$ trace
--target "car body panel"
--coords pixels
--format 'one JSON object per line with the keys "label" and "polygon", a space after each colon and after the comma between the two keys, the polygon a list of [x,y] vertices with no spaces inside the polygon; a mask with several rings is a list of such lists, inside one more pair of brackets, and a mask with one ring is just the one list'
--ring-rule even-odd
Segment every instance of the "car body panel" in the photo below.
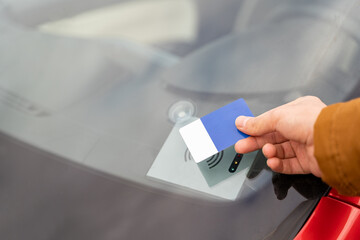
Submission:
{"label": "car body panel", "polygon": [[331,197],[339,200],[354,206],[360,207],[360,197],[356,196],[346,196],[339,194],[334,188],[329,192],[329,196]]}
{"label": "car body panel", "polygon": [[328,196],[322,198],[312,214],[296,237],[295,240],[328,239],[360,239],[360,228],[358,227],[360,224],[360,208],[356,206],[348,204],[332,197]]}

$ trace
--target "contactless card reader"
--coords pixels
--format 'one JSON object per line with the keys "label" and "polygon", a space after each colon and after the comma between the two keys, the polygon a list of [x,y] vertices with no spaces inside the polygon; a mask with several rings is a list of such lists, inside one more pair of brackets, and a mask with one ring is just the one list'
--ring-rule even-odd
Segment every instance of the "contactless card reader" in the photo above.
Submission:
{"label": "contactless card reader", "polygon": [[203,161],[196,163],[193,158],[179,133],[180,128],[189,122],[196,121],[196,118],[192,118],[186,123],[176,124],[173,128],[147,174],[147,176],[202,192],[218,197],[230,200],[235,200],[246,178],[246,175],[255,157],[256,153],[245,154],[241,156],[236,153],[232,146],[211,156]]}

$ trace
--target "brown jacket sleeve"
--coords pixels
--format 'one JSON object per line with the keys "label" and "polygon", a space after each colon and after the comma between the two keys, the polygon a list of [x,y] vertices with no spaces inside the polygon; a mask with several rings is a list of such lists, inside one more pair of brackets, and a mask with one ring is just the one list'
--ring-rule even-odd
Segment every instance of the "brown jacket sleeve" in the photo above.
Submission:
{"label": "brown jacket sleeve", "polygon": [[347,102],[330,105],[322,110],[314,126],[314,141],[315,155],[322,173],[322,180],[336,189],[340,193],[346,195],[360,195],[360,98]]}

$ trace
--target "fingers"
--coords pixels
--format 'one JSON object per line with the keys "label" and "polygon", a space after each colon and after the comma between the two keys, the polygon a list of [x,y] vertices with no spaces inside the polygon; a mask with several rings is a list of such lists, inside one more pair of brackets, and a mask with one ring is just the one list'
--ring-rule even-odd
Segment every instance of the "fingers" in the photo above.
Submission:
{"label": "fingers", "polygon": [[242,154],[254,151],[261,148],[262,146],[259,144],[257,139],[255,138],[257,137],[248,137],[248,138],[240,140],[236,143],[234,147],[236,152],[238,153],[242,153]]}
{"label": "fingers", "polygon": [[235,151],[239,153],[246,153],[254,151],[260,149],[267,143],[277,144],[282,143],[288,141],[287,139],[283,137],[280,133],[276,132],[272,133],[269,133],[264,135],[260,137],[249,137],[245,139],[243,139],[239,141],[235,144]]}
{"label": "fingers", "polygon": [[279,132],[287,138],[305,143],[308,139],[312,139],[312,134],[313,126],[320,112],[326,106],[319,98],[309,96],[300,98],[266,112],[257,117],[252,117],[240,116],[236,119],[235,124],[240,131],[252,136],[260,136],[272,132]]}
{"label": "fingers", "polygon": [[[302,149],[309,149],[313,144],[313,126],[320,112],[326,106],[319,98],[309,96],[300,98],[264,113],[257,117],[251,117],[241,116],[236,119],[235,124],[240,131],[252,136],[246,139],[238,141],[235,145],[235,150],[239,153],[247,153],[262,148],[264,154],[268,159],[268,166],[277,172],[289,174],[296,174],[313,172],[314,174],[321,175],[321,173],[316,165],[316,160],[312,153],[303,150],[299,152],[298,146],[302,146]],[[294,149],[296,149],[296,153],[301,155],[296,155]],[[292,145],[288,141],[291,140]]]}
{"label": "fingers", "polygon": [[277,113],[276,115],[276,109],[275,109],[268,111],[257,117],[252,117],[240,116],[236,119],[235,123],[238,129],[243,132],[249,135],[255,136],[259,136],[276,131],[276,127],[279,117]]}
{"label": "fingers", "polygon": [[295,157],[286,159],[282,159],[275,157],[273,158],[269,158],[267,161],[267,165],[275,172],[286,174],[306,174],[311,172],[309,171],[305,171],[300,164],[297,158]]}
{"label": "fingers", "polygon": [[279,144],[271,144],[269,143],[264,145],[262,149],[262,150],[264,154],[267,158],[272,158],[276,157],[282,159],[287,158],[291,158],[296,156],[296,154],[293,149],[289,141],[284,142]]}
{"label": "fingers", "polygon": [[267,164],[273,171],[285,174],[300,174],[311,173],[305,170],[301,164],[298,158],[289,141],[278,144],[268,144],[264,145],[263,150],[264,155],[268,158]]}

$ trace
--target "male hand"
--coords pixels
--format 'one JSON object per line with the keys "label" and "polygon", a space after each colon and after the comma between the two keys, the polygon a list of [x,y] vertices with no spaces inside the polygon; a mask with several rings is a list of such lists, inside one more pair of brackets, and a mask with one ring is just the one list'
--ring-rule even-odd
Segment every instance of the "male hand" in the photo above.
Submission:
{"label": "male hand", "polygon": [[314,152],[313,131],[316,120],[321,111],[326,105],[317,97],[308,96],[296,99],[296,100],[268,111],[257,117],[249,117],[241,116],[237,118],[235,124],[239,130],[251,136],[239,141],[235,145],[235,150],[239,153],[247,153],[262,148],[263,153],[268,159],[267,164],[273,171],[286,174],[306,174],[311,173],[318,177],[322,175],[317,162],[314,156]]}

